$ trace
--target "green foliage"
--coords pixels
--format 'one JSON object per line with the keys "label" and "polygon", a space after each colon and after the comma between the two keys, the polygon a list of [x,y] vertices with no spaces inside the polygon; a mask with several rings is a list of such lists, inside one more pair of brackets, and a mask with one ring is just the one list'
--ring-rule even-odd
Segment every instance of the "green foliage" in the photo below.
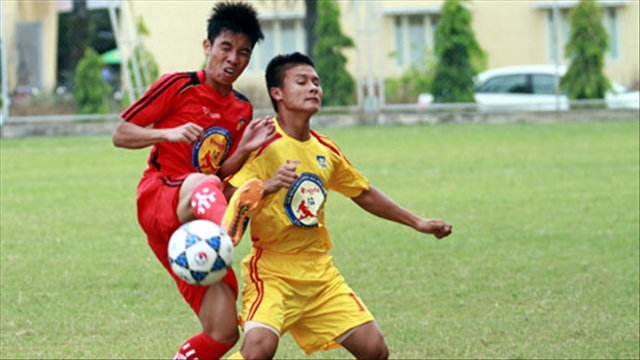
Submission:
{"label": "green foliage", "polygon": [[436,31],[435,50],[437,62],[433,84],[431,91],[436,102],[474,102],[473,92],[475,75],[486,66],[486,55],[477,42],[471,25],[472,17],[470,12],[465,6],[466,0],[446,0],[442,9],[441,20]]}
{"label": "green foliage", "polygon": [[73,100],[78,112],[82,114],[97,114],[108,113],[110,108],[110,98],[113,91],[110,85],[105,82],[102,76],[103,63],[98,54],[93,49],[88,48],[77,66],[74,80],[75,84],[73,91]]}
{"label": "green foliage", "polygon": [[610,87],[609,81],[604,74],[605,56],[608,46],[609,39],[606,30],[602,24],[602,10],[596,1],[588,0],[581,0],[577,6],[570,11],[569,20],[571,27],[570,39],[565,48],[565,52],[571,62],[568,71],[561,79],[561,88],[568,93],[569,99],[603,99],[606,92]]}
{"label": "green foliage", "polygon": [[434,75],[434,66],[429,66],[423,67],[411,66],[408,70],[403,73],[400,78],[385,79],[385,98],[387,102],[391,104],[400,104],[415,103],[420,93],[428,92],[432,87]]}
{"label": "green foliage", "polygon": [[323,89],[324,93],[323,104],[329,106],[349,105],[353,103],[355,94],[355,81],[346,69],[347,58],[340,52],[345,48],[349,48],[354,46],[353,41],[342,32],[339,20],[340,18],[340,11],[338,6],[334,0],[319,1],[317,5],[318,19],[315,29],[317,36],[317,41],[313,50],[313,56],[316,69],[321,79]]}

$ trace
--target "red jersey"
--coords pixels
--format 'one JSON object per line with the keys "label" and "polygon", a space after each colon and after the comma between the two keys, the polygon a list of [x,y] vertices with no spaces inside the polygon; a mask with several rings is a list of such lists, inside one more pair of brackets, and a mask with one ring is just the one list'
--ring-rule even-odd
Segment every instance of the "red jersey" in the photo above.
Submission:
{"label": "red jersey", "polygon": [[196,172],[215,174],[225,160],[234,150],[246,127],[252,118],[253,109],[248,99],[238,92],[233,91],[227,96],[223,96],[206,84],[204,70],[194,72],[179,72],[166,74],[159,78],[143,96],[127,108],[121,115],[124,120],[143,127],[151,125],[157,129],[178,127],[189,122],[195,123],[204,129],[204,136],[200,140],[190,144],[179,142],[160,142],[152,147],[148,161],[149,166],[146,172],[157,171],[170,176],[176,176]]}

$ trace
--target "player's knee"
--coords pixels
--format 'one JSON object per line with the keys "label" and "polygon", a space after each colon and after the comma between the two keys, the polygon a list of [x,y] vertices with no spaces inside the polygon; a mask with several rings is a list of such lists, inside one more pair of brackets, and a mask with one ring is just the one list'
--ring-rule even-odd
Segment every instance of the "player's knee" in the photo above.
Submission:
{"label": "player's knee", "polygon": [[366,344],[361,350],[361,351],[357,356],[358,358],[367,359],[387,359],[389,356],[389,351],[386,344],[383,339],[379,339],[376,341],[371,341]]}
{"label": "player's knee", "polygon": [[272,359],[275,355],[276,350],[278,346],[266,345],[268,344],[246,346],[248,345],[246,344],[242,346],[241,351],[240,351],[244,359]]}
{"label": "player's knee", "polygon": [[237,326],[233,327],[231,326],[218,326],[214,328],[206,330],[207,335],[212,338],[221,343],[232,346],[236,344],[240,337],[240,335]]}
{"label": "player's knee", "polygon": [[[246,336],[240,351],[244,359],[272,359],[275,355],[279,341],[278,337],[267,332],[259,336]],[[262,329],[252,331],[254,335]]]}

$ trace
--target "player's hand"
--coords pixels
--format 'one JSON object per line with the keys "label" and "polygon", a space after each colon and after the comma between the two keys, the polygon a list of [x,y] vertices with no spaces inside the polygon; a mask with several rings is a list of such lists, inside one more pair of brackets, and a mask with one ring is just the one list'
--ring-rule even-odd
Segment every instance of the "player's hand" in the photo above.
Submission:
{"label": "player's hand", "polygon": [[241,148],[248,152],[254,151],[272,138],[276,134],[275,125],[273,119],[267,116],[263,119],[256,119],[250,122],[239,144],[239,148]]}
{"label": "player's hand", "polygon": [[182,142],[190,144],[196,141],[202,137],[204,132],[202,127],[196,124],[192,123],[187,123],[178,127],[169,129],[165,129],[165,134],[164,134],[166,141],[171,142]]}
{"label": "player's hand", "polygon": [[281,166],[273,177],[269,179],[264,182],[264,194],[266,195],[271,194],[276,192],[282,188],[288,188],[298,179],[300,175],[295,172],[297,165],[294,163],[288,163]]}
{"label": "player's hand", "polygon": [[416,230],[424,233],[431,234],[438,239],[441,239],[448,236],[452,233],[452,226],[443,220],[439,219],[424,219],[416,225]]}

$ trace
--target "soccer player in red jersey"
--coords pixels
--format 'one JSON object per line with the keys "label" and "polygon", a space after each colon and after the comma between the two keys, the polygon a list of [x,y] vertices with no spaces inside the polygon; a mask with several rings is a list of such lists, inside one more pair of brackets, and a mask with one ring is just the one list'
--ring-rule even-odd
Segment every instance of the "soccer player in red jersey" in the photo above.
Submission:
{"label": "soccer player in red jersey", "polygon": [[248,65],[255,44],[264,37],[254,8],[250,4],[221,2],[215,5],[208,21],[207,39],[202,44],[207,57],[205,69],[193,72],[176,72],[161,76],[144,95],[125,110],[113,136],[114,146],[130,149],[151,148],[148,165],[138,185],[137,196],[138,220],[147,237],[149,245],[159,260],[176,281],[179,291],[198,317],[203,331],[184,342],[174,357],[181,359],[202,359],[219,358],[235,345],[239,337],[236,306],[238,287],[235,275],[231,269],[221,282],[208,286],[190,285],[179,278],[171,271],[168,259],[168,242],[173,232],[182,224],[197,218],[211,220],[220,225],[224,216],[226,221],[223,225],[236,244],[242,234],[242,223],[248,210],[256,206],[262,194],[262,182],[251,181],[228,202],[223,193],[221,180],[238,170],[249,154],[275,135],[274,123],[269,119],[252,121],[253,109],[249,101],[232,86]]}

